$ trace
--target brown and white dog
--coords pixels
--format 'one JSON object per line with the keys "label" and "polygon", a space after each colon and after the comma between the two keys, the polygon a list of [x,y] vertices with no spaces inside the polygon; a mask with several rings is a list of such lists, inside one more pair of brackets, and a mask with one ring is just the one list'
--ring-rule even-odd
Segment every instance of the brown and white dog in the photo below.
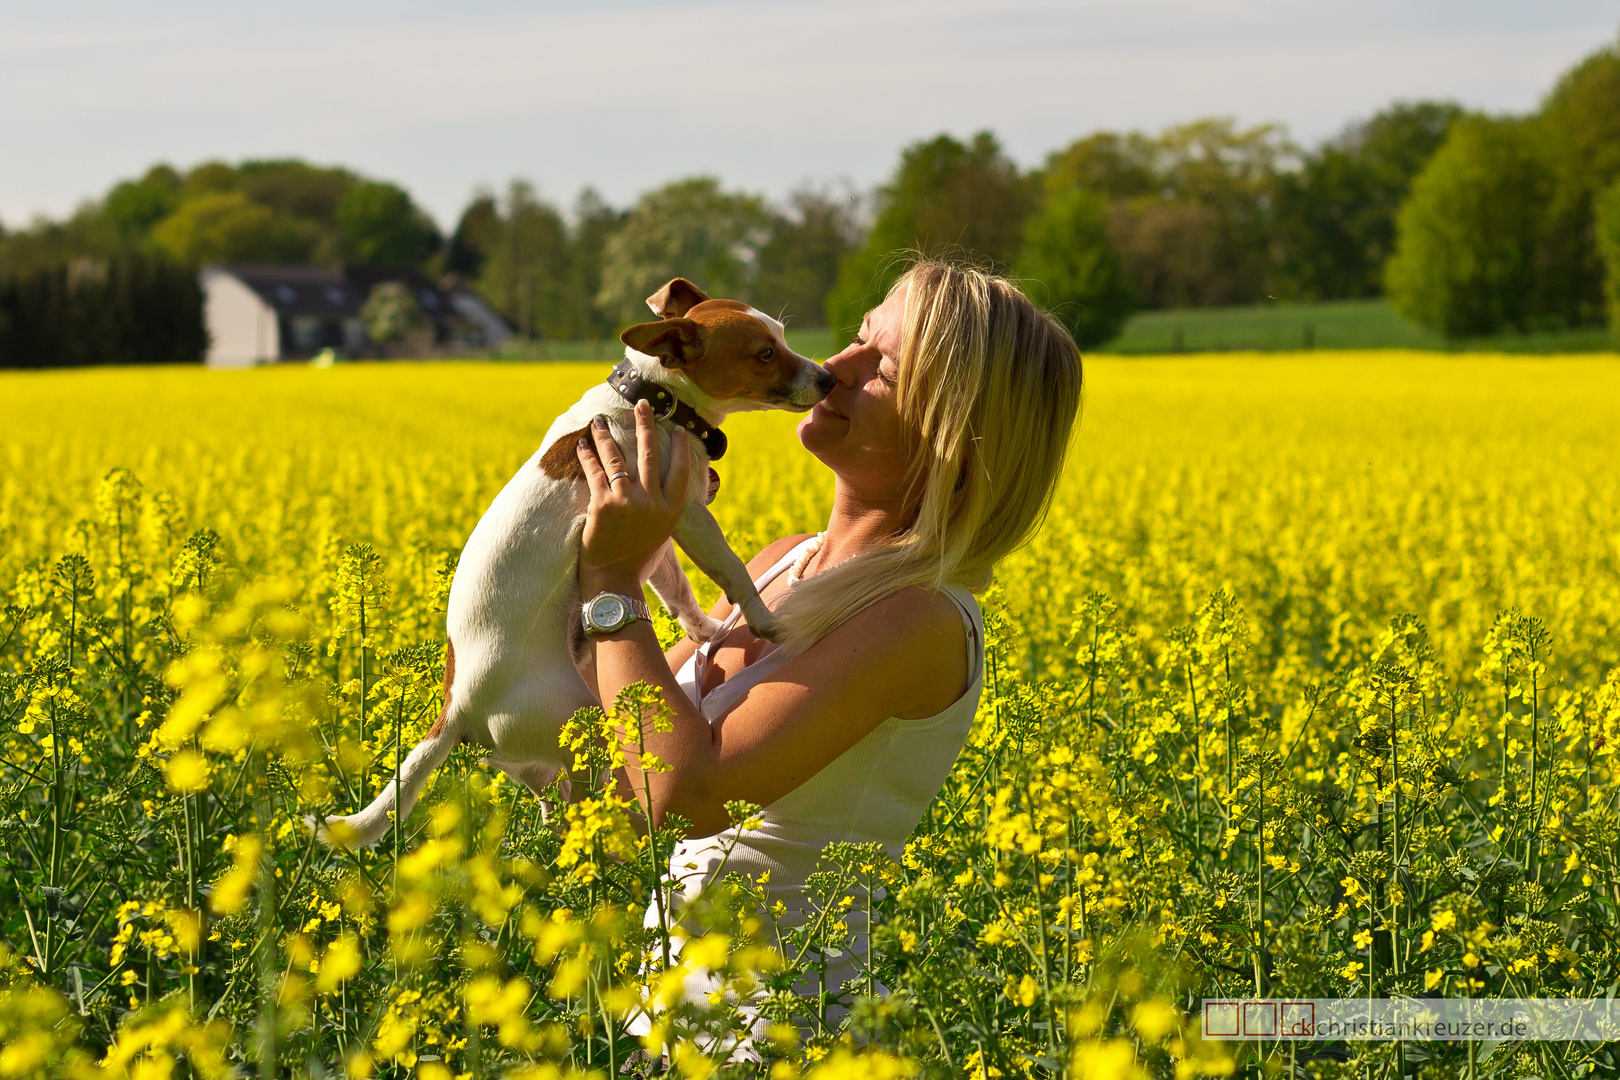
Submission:
{"label": "brown and white dog", "polygon": [[[596,703],[570,657],[581,614],[576,565],[589,495],[575,447],[594,416],[603,415],[634,479],[638,463],[633,403],[618,386],[637,385],[692,407],[695,427],[715,429],[709,440],[690,438],[692,478],[673,541],[741,607],[753,633],[772,638],[775,621],[706,505],[709,452],[722,419],[733,412],[776,408],[803,412],[824,398],[836,382],[832,374],[787,347],[782,323],[738,301],[711,299],[689,281],[677,277],[647,301],[660,321],[633,326],[622,333],[626,360],[607,383],[596,385],[551,425],[541,446],[495,498],[465,544],[448,597],[444,711],[373,803],[354,815],[315,825],[326,842],[369,845],[389,831],[393,814],[408,815],[427,779],[462,739],[489,749],[489,762],[538,792],[552,781],[562,764],[559,730],[578,708]],[[692,638],[707,642],[718,626],[700,607],[670,545],[666,544],[650,570],[649,583]],[[668,420],[656,424],[663,465],[668,468],[671,424]]]}

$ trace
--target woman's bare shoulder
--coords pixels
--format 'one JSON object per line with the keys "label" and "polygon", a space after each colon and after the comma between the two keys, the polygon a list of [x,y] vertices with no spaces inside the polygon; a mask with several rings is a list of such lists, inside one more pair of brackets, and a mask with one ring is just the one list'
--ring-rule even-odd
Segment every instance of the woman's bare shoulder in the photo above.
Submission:
{"label": "woman's bare shoulder", "polygon": [[893,716],[920,717],[937,714],[961,696],[972,682],[963,619],[954,601],[943,592],[913,585],[896,591],[869,605],[828,636],[843,639],[842,644],[870,657],[884,673],[884,680],[899,696]]}

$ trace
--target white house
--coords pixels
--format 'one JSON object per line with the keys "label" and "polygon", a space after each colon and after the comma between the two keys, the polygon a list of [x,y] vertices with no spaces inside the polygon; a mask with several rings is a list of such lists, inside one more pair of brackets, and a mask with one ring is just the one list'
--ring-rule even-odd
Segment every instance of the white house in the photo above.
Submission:
{"label": "white house", "polygon": [[350,357],[381,355],[381,351],[367,336],[361,311],[372,289],[383,282],[401,282],[409,288],[431,326],[435,352],[463,352],[497,347],[513,333],[508,323],[475,292],[458,281],[446,281],[447,289],[437,286],[411,268],[352,264],[340,268],[257,264],[223,264],[206,267],[199,276],[205,299],[205,319],[211,342],[205,363],[212,368],[235,368],[308,357],[327,347]]}

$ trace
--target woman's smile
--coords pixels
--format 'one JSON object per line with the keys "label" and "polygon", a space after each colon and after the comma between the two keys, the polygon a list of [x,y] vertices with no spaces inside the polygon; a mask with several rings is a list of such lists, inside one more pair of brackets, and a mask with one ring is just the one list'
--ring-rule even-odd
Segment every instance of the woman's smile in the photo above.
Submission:
{"label": "woman's smile", "polygon": [[848,416],[828,405],[825,399],[813,406],[812,411],[848,420]]}

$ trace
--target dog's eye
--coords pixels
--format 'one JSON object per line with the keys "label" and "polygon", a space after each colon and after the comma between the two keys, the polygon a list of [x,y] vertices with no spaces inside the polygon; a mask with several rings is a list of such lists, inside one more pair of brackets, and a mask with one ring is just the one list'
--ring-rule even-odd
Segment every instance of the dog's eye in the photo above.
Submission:
{"label": "dog's eye", "polygon": [[767,362],[774,358],[774,348],[767,347],[756,357],[762,362]]}

